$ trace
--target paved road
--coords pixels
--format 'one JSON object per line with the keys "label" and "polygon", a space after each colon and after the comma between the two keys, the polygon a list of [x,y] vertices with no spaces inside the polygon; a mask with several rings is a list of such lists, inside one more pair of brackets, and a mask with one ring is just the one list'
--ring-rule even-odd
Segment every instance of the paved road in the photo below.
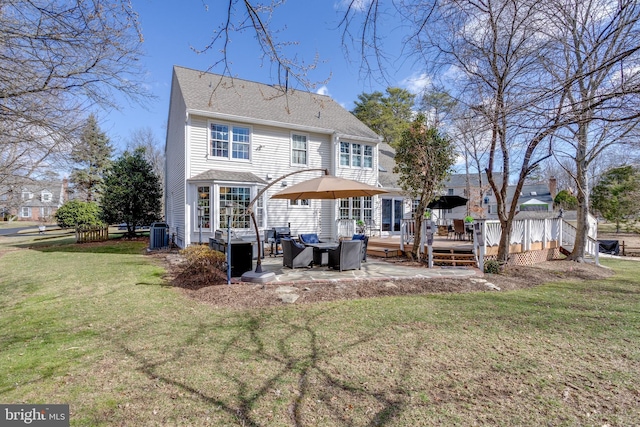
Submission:
{"label": "paved road", "polygon": [[30,226],[28,227],[6,228],[0,228],[0,236],[17,236],[20,231],[31,230],[37,233],[38,231],[38,227],[36,226]]}

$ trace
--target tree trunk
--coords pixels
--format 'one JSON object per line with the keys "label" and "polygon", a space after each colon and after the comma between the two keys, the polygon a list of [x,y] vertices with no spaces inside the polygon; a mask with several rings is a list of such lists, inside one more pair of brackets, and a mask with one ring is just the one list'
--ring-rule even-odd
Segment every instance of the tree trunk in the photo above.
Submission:
{"label": "tree trunk", "polygon": [[423,219],[423,215],[427,204],[426,199],[423,194],[420,199],[419,203],[414,214],[415,228],[414,240],[412,248],[411,253],[412,258],[419,261],[421,259],[420,250],[421,234]]}
{"label": "tree trunk", "polygon": [[567,259],[572,261],[583,262],[585,255],[585,250],[589,226],[588,223],[588,214],[589,206],[587,173],[588,163],[586,160],[587,153],[588,131],[588,124],[582,122],[578,127],[577,137],[576,156],[575,160],[576,164],[576,179],[578,207],[577,208],[577,214],[576,235],[573,248]]}
{"label": "tree trunk", "polygon": [[509,256],[510,239],[511,231],[511,227],[513,219],[508,217],[504,220],[501,219],[500,223],[501,225],[501,234],[497,258],[498,262],[503,263],[507,263]]}

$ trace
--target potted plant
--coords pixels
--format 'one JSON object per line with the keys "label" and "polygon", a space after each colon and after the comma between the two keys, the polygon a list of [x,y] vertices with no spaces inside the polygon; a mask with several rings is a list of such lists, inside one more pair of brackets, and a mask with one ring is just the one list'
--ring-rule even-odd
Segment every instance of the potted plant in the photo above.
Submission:
{"label": "potted plant", "polygon": [[365,230],[365,222],[362,220],[360,219],[356,221],[357,230],[358,234],[364,234]]}
{"label": "potted plant", "polygon": [[475,219],[471,216],[466,216],[464,220],[466,224],[472,223],[474,220]]}

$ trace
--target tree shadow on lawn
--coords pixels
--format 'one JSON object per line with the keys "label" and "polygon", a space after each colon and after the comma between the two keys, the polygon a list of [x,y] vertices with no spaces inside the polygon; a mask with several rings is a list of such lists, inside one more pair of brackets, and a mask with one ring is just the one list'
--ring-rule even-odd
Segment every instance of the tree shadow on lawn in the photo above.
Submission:
{"label": "tree shadow on lawn", "polygon": [[[221,409],[244,426],[260,426],[269,421],[258,414],[260,406],[274,408],[274,402],[289,398],[285,413],[275,414],[285,418],[275,422],[291,422],[294,426],[314,425],[310,417],[327,417],[342,425],[386,425],[408,404],[409,387],[403,386],[403,380],[410,378],[412,367],[411,351],[403,353],[401,363],[392,365],[397,374],[397,384],[388,389],[367,388],[355,380],[349,379],[349,372],[336,371],[332,366],[332,359],[377,339],[379,334],[373,332],[355,337],[350,342],[328,345],[318,335],[315,325],[323,323],[323,317],[331,317],[331,308],[313,314],[307,311],[299,313],[303,315],[282,323],[280,331],[287,331],[275,340],[263,328],[265,324],[275,322],[268,313],[244,313],[233,319],[227,317],[216,324],[200,324],[181,344],[166,348],[134,350],[127,339],[121,339],[120,347],[125,354],[138,362],[138,370],[152,380],[162,382]],[[218,331],[228,331],[230,323],[238,325],[240,332],[226,340],[213,360],[206,365],[212,371],[209,376],[204,370],[199,373],[208,387],[194,381],[190,384],[184,377],[193,375],[170,374],[179,366],[189,366],[193,369],[198,369],[191,353],[201,351],[202,343]],[[240,361],[247,359],[268,367],[278,366],[265,375],[247,375]],[[233,384],[233,389],[225,395],[211,383]],[[288,386],[298,390],[290,394],[281,393],[280,389]],[[146,352],[160,353],[165,356],[159,360]],[[416,349],[426,344],[420,340],[416,340]],[[206,390],[215,390],[217,394],[207,393]]]}

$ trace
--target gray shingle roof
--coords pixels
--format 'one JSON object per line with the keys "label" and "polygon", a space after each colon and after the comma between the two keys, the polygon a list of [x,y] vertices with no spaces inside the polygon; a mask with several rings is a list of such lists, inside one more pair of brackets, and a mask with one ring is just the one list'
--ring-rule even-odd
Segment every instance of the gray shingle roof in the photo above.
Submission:
{"label": "gray shingle roof", "polygon": [[364,138],[379,139],[375,133],[332,99],[328,96],[290,89],[287,96],[282,96],[282,91],[272,86],[255,82],[174,66],[174,72],[188,110],[195,110],[207,113],[220,113],[249,119],[256,119],[280,123],[285,127],[298,126],[308,128],[316,128],[319,132],[328,133],[336,132],[348,136]]}
{"label": "gray shingle roof", "polygon": [[227,171],[210,169],[191,178],[189,181],[201,181],[199,180],[213,181],[247,182],[251,182],[263,184],[267,184],[267,182],[250,172]]}
{"label": "gray shingle roof", "polygon": [[[399,175],[392,172],[395,165],[395,149],[386,143],[382,142],[379,145],[379,163],[380,167],[379,176],[379,182],[384,188],[391,189],[397,189]],[[466,174],[451,174],[443,184],[445,189],[452,188],[465,188],[467,178]],[[478,186],[478,177],[476,173],[469,174],[470,186]],[[502,183],[502,173],[494,173],[494,178],[498,183]],[[486,173],[483,173],[483,185],[487,185]]]}

